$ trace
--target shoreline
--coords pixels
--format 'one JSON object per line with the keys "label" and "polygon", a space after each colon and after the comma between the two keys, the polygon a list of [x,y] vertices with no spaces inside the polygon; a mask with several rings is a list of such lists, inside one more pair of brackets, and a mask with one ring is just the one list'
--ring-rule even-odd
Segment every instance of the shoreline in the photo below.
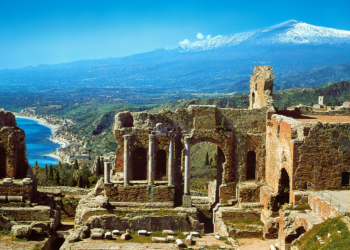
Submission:
{"label": "shoreline", "polygon": [[[19,115],[15,113],[15,117],[25,119],[37,121],[40,125],[47,127],[51,130],[52,135],[49,138],[49,140],[61,146],[57,147],[60,148],[64,148],[68,146],[70,144],[66,142],[52,137],[54,136],[54,133],[62,126],[58,125],[54,125],[47,122],[46,120],[38,118],[31,116],[27,116]],[[53,158],[57,160],[58,161],[62,161],[60,157],[55,153],[51,153],[53,152],[46,154],[42,155],[45,156]]]}
{"label": "shoreline", "polygon": [[15,112],[15,117],[18,118],[26,119],[31,120],[37,121],[38,123],[39,124],[47,127],[51,129],[52,135],[52,137],[54,133],[58,130],[60,126],[58,125],[54,125],[47,122],[46,120],[37,118],[35,117],[29,116],[25,116],[17,115]]}

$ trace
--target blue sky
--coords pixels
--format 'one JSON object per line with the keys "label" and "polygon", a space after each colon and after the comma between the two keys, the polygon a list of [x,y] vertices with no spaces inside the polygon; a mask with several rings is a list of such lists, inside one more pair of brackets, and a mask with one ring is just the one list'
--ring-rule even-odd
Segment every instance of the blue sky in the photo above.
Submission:
{"label": "blue sky", "polygon": [[280,0],[276,1],[244,1],[240,0],[222,1],[196,1],[186,0],[139,1],[125,0],[121,1],[61,0],[0,0],[0,69],[24,67],[28,65],[51,64],[81,60],[125,56],[149,51],[159,48],[176,46],[186,39],[192,42],[199,40],[196,34],[201,33],[205,40],[207,36],[227,35],[265,28],[292,19],[315,25],[339,29],[350,30],[350,1],[297,0],[289,1]]}

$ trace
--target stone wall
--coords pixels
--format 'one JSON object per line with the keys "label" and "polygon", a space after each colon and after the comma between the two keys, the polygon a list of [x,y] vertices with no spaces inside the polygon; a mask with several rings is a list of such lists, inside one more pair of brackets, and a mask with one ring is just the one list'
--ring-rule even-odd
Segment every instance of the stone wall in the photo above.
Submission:
{"label": "stone wall", "polygon": [[36,193],[35,187],[35,183],[33,182],[30,184],[23,184],[22,181],[16,180],[12,182],[14,183],[9,185],[0,184],[0,196],[22,196],[24,201],[32,201]]}
{"label": "stone wall", "polygon": [[25,136],[24,131],[17,127],[15,117],[11,112],[0,111],[0,178],[6,178],[4,177],[15,178],[23,178],[27,176],[27,170],[29,165],[27,161],[26,154]]}
{"label": "stone wall", "polygon": [[26,207],[22,208],[14,207],[1,207],[0,209],[0,213],[1,213],[6,216],[12,218],[16,221],[50,221],[50,217],[51,209],[49,206],[37,206],[35,207]]}
{"label": "stone wall", "polygon": [[155,186],[139,185],[135,185],[125,186],[117,184],[112,186],[110,185],[104,185],[105,193],[108,198],[110,202],[137,202],[141,203],[150,202],[174,202],[174,195],[175,191],[174,187],[170,187],[166,185]]}

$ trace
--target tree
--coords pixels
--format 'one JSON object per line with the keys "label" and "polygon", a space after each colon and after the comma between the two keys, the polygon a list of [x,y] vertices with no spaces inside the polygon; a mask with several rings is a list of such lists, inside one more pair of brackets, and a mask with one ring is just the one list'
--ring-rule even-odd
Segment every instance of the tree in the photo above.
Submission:
{"label": "tree", "polygon": [[75,159],[74,165],[77,170],[79,168],[78,161],[79,160]]}
{"label": "tree", "polygon": [[60,179],[59,172],[57,169],[55,177],[55,182],[56,180],[57,185],[60,185]]}
{"label": "tree", "polygon": [[102,174],[101,169],[101,162],[99,157],[98,157],[96,165],[96,176],[100,176]]}
{"label": "tree", "polygon": [[53,176],[54,178],[53,174],[53,170],[52,165],[50,165],[49,170],[49,179],[52,180],[53,180]]}
{"label": "tree", "polygon": [[209,155],[207,151],[205,161],[205,166],[209,165]]}
{"label": "tree", "polygon": [[102,157],[101,164],[101,173],[103,176],[104,172],[104,160]]}
{"label": "tree", "polygon": [[48,180],[48,168],[47,163],[45,167],[45,172],[46,180]]}
{"label": "tree", "polygon": [[78,179],[78,186],[80,187],[84,187],[83,178],[81,174]]}

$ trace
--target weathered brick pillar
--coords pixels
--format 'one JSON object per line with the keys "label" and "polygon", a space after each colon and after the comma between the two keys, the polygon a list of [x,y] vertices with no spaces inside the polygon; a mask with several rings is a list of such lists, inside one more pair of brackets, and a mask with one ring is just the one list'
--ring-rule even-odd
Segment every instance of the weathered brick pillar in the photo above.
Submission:
{"label": "weathered brick pillar", "polygon": [[153,134],[149,134],[149,154],[148,171],[148,185],[153,185],[154,183],[154,143],[155,135]]}
{"label": "weathered brick pillar", "polygon": [[129,184],[129,145],[131,136],[129,135],[124,135],[124,186],[128,186]]}
{"label": "weathered brick pillar", "polygon": [[175,133],[171,132],[169,136],[169,151],[168,168],[168,186],[173,186],[173,182],[174,168],[174,139]]}

